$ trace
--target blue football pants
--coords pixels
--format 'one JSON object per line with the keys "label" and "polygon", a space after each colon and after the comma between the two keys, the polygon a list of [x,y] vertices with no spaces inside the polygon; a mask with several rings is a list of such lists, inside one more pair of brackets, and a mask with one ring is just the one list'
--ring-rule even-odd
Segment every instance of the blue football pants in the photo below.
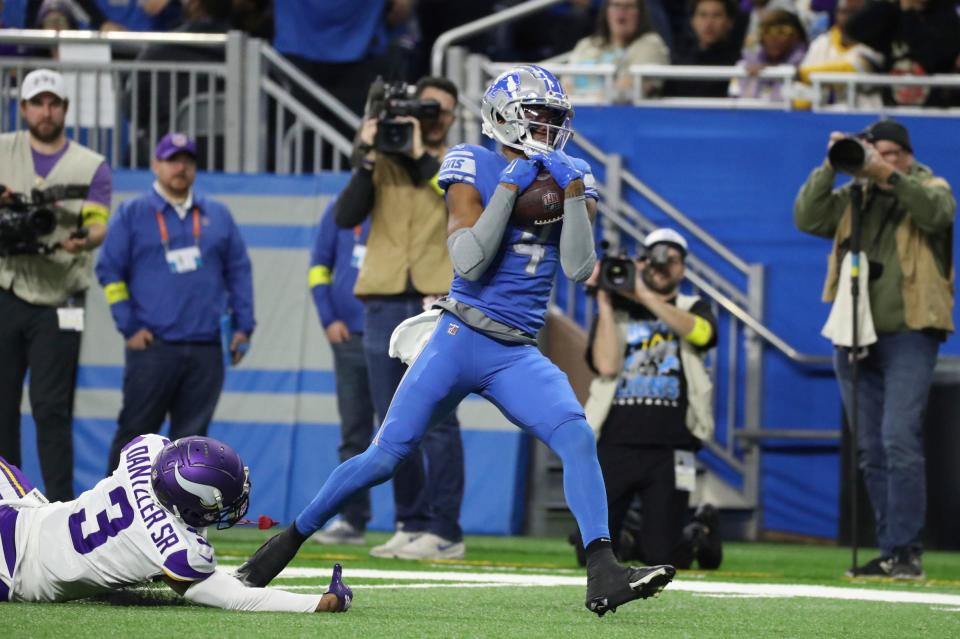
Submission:
{"label": "blue football pants", "polygon": [[388,480],[401,460],[413,451],[428,428],[453,410],[469,393],[477,393],[498,407],[509,420],[550,447],[562,460],[564,472],[564,489],[567,502],[578,523],[585,545],[598,538],[609,538],[607,505],[602,473],[598,462],[594,437],[566,376],[533,345],[506,344],[471,328],[450,313],[443,313],[430,340],[402,380],[379,431],[365,452],[344,462],[334,470],[314,499],[297,518],[295,523],[300,533],[308,535],[322,527],[354,492]]}

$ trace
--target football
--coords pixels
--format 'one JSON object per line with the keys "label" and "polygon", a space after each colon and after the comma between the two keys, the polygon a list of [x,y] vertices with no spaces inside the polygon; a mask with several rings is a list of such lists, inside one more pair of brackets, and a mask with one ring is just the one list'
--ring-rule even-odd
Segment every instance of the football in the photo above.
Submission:
{"label": "football", "polygon": [[512,216],[512,223],[521,226],[541,226],[562,220],[563,212],[564,192],[546,169],[542,169],[531,185],[519,195],[515,203]]}

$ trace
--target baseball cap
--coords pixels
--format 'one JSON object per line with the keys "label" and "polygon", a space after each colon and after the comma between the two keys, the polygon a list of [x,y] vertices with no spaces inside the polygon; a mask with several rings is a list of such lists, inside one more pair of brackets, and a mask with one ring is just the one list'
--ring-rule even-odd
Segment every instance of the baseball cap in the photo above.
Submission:
{"label": "baseball cap", "polygon": [[657,244],[664,243],[675,246],[686,257],[688,250],[688,246],[685,238],[676,231],[669,228],[659,228],[646,235],[644,242],[644,246],[649,249]]}
{"label": "baseball cap", "polygon": [[913,153],[908,132],[905,126],[893,120],[886,119],[877,121],[868,127],[864,132],[866,138],[871,142],[882,140],[893,142],[897,144],[908,152]]}
{"label": "baseball cap", "polygon": [[62,100],[67,99],[64,81],[61,74],[49,69],[38,69],[31,72],[24,77],[20,87],[20,99],[23,101],[29,100],[42,93],[48,92],[56,96]]}
{"label": "baseball cap", "polygon": [[196,159],[196,143],[186,135],[182,133],[173,132],[163,136],[156,146],[155,155],[156,159],[163,161],[167,160],[176,154],[182,152],[187,153]]}

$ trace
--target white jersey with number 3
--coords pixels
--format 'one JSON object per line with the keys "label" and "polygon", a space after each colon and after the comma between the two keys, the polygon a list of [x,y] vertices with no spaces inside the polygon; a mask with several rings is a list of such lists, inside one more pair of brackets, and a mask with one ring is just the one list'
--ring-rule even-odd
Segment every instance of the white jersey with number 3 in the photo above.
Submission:
{"label": "white jersey with number 3", "polygon": [[216,563],[213,549],[200,534],[164,509],[157,500],[150,482],[152,463],[169,440],[158,435],[145,435],[136,439],[124,448],[119,466],[112,474],[71,502],[58,502],[36,507],[20,507],[16,524],[16,559],[10,591],[10,601],[62,601],[90,596],[116,588],[140,583],[162,574],[181,581],[201,581],[213,573]]}

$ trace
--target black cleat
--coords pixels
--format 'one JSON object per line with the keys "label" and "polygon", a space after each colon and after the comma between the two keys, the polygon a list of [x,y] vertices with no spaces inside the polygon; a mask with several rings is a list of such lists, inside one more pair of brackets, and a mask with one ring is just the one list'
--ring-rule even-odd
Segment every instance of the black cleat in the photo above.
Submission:
{"label": "black cleat", "polygon": [[249,587],[264,587],[272,581],[287,565],[296,555],[304,538],[298,538],[292,534],[288,530],[277,534],[265,542],[235,573],[236,578]]}
{"label": "black cleat", "polygon": [[657,596],[675,576],[676,570],[672,565],[662,565],[639,568],[631,568],[617,565],[615,569],[606,571],[603,575],[588,576],[587,594],[585,604],[587,609],[601,617],[607,612],[615,612],[618,606],[633,600]]}

